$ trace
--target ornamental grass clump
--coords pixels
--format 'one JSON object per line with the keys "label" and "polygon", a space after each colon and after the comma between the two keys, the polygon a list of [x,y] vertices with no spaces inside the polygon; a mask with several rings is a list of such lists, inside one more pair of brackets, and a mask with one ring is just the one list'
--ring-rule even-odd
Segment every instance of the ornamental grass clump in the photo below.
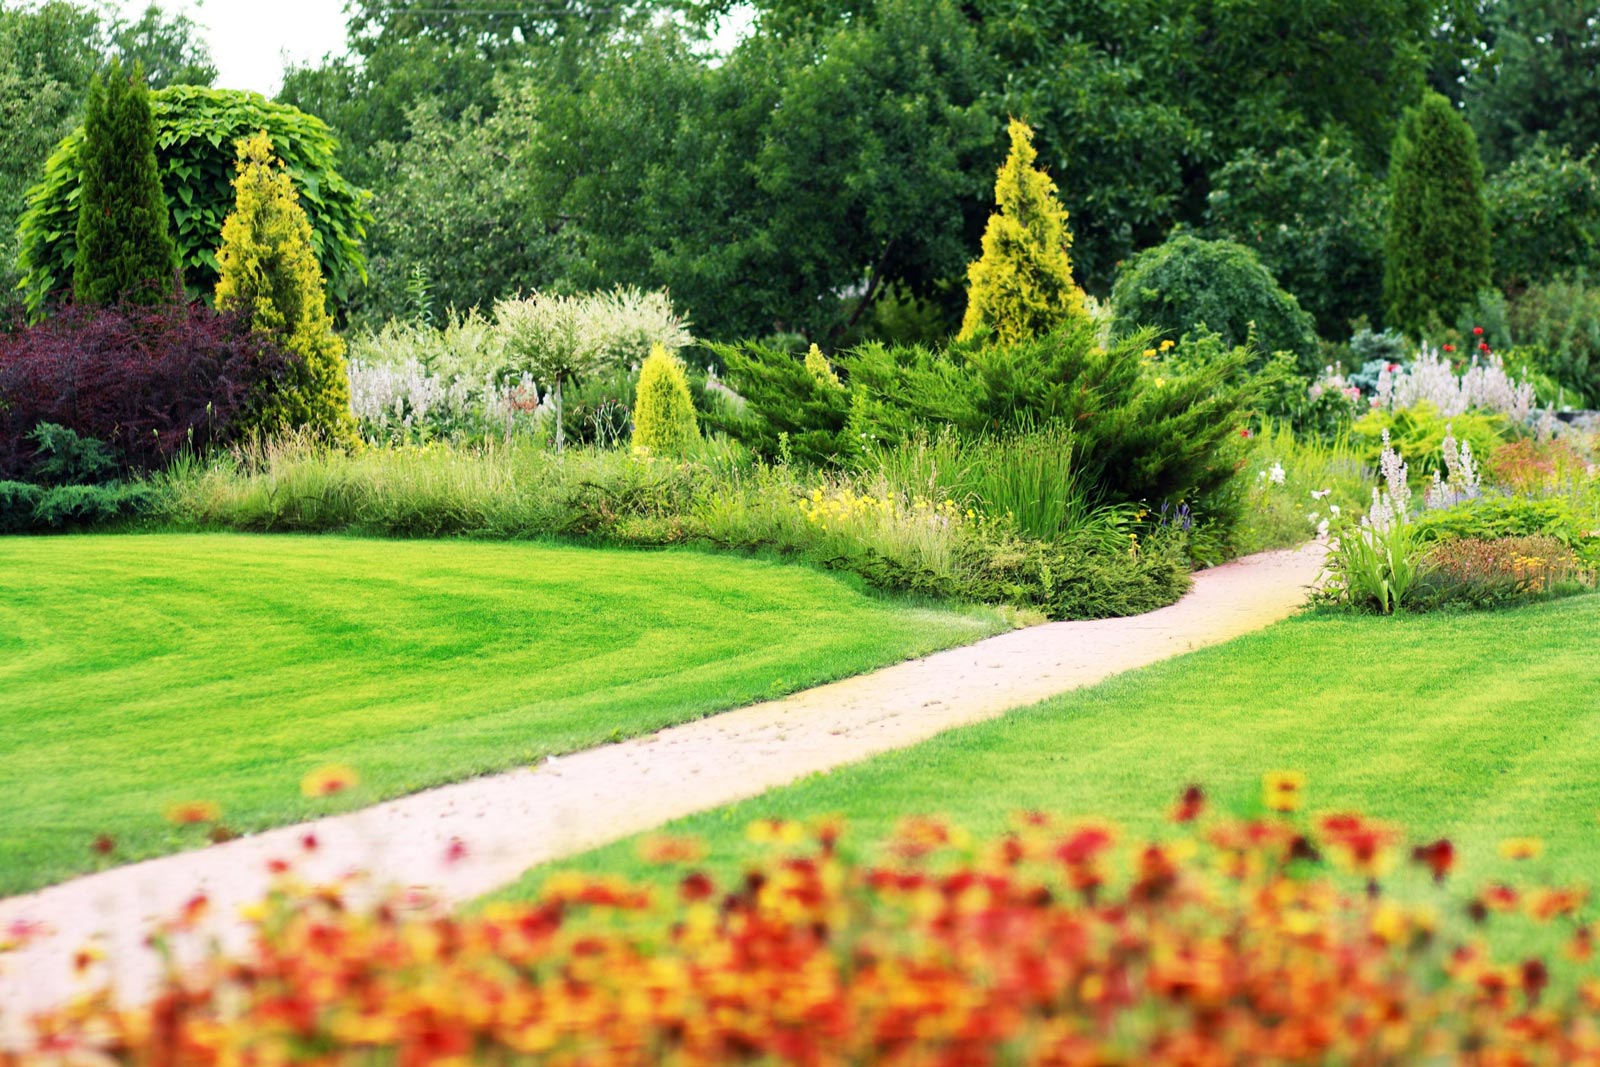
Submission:
{"label": "ornamental grass clump", "polygon": [[[1429,1063],[1558,1067],[1600,1063],[1594,1020],[1600,997],[1586,887],[1509,874],[1542,855],[1541,840],[1510,837],[1499,849],[1500,878],[1475,889],[1454,884],[1459,850],[1449,838],[1408,839],[1402,827],[1352,811],[1305,813],[1310,791],[1303,773],[1266,774],[1258,817],[1213,815],[1203,788],[1188,786],[1171,806],[1165,840],[1126,836],[1106,821],[1020,812],[1006,831],[984,838],[936,818],[908,816],[875,847],[854,841],[841,821],[755,820],[745,831],[760,857],[730,878],[705,867],[702,842],[657,834],[638,848],[655,876],[640,884],[610,874],[552,873],[534,898],[454,913],[417,890],[372,902],[358,874],[326,886],[301,883],[294,854],[276,859],[277,889],[249,913],[252,936],[229,954],[207,939],[209,899],[198,895],[149,942],[156,953],[199,949],[194,970],[168,969],[150,1001],[126,1008],[96,996],[32,1021],[33,1051],[0,1051],[3,1067],[40,1063],[155,1064],[537,1064],[552,1067],[896,1066],[1202,1064],[1230,1067],[1412,1067]],[[91,989],[117,963],[87,950],[77,960]],[[469,848],[454,839],[436,855],[441,868],[475,861]],[[1529,932],[1564,951],[1560,961],[1528,951]],[[23,949],[40,931],[20,925],[12,944]]]}

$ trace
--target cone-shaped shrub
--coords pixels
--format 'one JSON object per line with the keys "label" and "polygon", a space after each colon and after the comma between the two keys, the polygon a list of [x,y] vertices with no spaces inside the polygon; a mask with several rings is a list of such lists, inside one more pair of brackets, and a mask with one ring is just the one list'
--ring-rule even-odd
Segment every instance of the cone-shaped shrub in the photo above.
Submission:
{"label": "cone-shaped shrub", "polygon": [[995,192],[998,211],[990,216],[982,242],[982,257],[969,266],[969,302],[959,336],[964,340],[986,327],[995,343],[1008,344],[1044,335],[1067,320],[1085,315],[1083,292],[1073,279],[1068,251],[1072,238],[1067,226],[1068,213],[1055,198],[1056,186],[1045,172],[1033,166],[1037,153],[1032,144],[1032,131],[1025,123],[1012,119],[1009,129],[1012,148],[998,173]]}
{"label": "cone-shaped shrub", "polygon": [[1385,253],[1384,292],[1388,325],[1417,335],[1435,321],[1449,325],[1490,281],[1490,233],[1482,162],[1473,131],[1446,98],[1430,91],[1418,105],[1406,111],[1393,145],[1390,169],[1390,204]]}
{"label": "cone-shaped shrub", "polygon": [[305,426],[335,439],[348,439],[354,434],[342,340],[335,333],[326,305],[323,277],[313,251],[310,223],[298,200],[289,173],[274,155],[270,138],[263,132],[240,141],[235,208],[223,223],[216,300],[218,310],[237,310],[248,314],[255,329],[268,333],[303,361],[296,376],[263,411],[263,430]]}
{"label": "cone-shaped shrub", "polygon": [[641,367],[634,413],[633,444],[659,454],[681,455],[701,440],[683,363],[659,344],[655,344]]}
{"label": "cone-shaped shrub", "polygon": [[146,304],[160,301],[171,288],[177,261],[169,229],[169,214],[156,164],[154,127],[148,92],[139,68],[128,71],[115,58],[103,75],[93,77],[86,101],[73,280],[74,297],[80,304],[108,305],[124,299]]}

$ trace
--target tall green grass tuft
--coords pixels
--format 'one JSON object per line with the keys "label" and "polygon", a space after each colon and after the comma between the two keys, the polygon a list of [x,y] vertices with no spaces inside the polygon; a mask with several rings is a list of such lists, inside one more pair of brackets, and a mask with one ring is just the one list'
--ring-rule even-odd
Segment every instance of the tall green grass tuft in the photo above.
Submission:
{"label": "tall green grass tuft", "polygon": [[207,463],[176,467],[159,481],[164,519],[180,528],[331,532],[410,537],[565,538],[639,547],[686,544],[779,556],[858,575],[874,587],[935,597],[1033,607],[1053,617],[1095,617],[1139,613],[1173,601],[1187,588],[1188,570],[1179,538],[1109,539],[1107,513],[1086,508],[1074,489],[1054,496],[1050,478],[1069,477],[1070,452],[1061,439],[1046,438],[1033,448],[939,443],[890,459],[884,469],[858,474],[817,472],[757,461],[739,445],[709,440],[683,458],[579,447],[559,454],[518,439],[467,446],[401,446],[342,453],[301,438],[257,444]]}

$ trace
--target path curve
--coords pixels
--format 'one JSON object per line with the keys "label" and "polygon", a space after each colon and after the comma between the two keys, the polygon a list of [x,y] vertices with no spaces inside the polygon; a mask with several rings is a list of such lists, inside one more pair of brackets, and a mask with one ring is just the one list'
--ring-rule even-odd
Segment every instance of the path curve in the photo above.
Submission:
{"label": "path curve", "polygon": [[[141,944],[152,922],[173,917],[197,892],[208,895],[213,934],[235,943],[243,932],[237,911],[266,893],[270,859],[295,856],[302,877],[331,881],[355,867],[368,873],[372,885],[416,887],[446,902],[467,901],[508,883],[536,864],[568,857],[692,813],[746,798],[805,776],[915,742],[1174,655],[1239,636],[1294,613],[1321,569],[1324,549],[1315,543],[1297,550],[1262,553],[1196,574],[1194,589],[1174,605],[1132,618],[1051,623],[1012,632],[790,696],[670,728],[648,737],[580,752],[539,766],[444,786],[354,812],[90,875],[25,896],[0,901],[0,942],[13,924],[39,924],[48,932],[0,959],[0,1026],[64,1001],[77,991],[70,961],[80,947],[100,937],[109,978],[121,999],[138,998],[156,977],[153,956]],[[317,851],[304,855],[300,843],[307,833],[317,836]]]}

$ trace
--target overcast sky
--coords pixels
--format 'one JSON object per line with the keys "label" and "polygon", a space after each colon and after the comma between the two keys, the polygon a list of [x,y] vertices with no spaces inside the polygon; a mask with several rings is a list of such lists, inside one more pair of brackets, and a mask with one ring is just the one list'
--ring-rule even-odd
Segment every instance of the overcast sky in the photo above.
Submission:
{"label": "overcast sky", "polygon": [[[286,60],[301,63],[346,50],[344,0],[157,0],[165,11],[185,11],[203,28],[219,73],[218,86],[254,90],[271,97],[278,91]],[[748,29],[751,18],[748,9],[736,8],[734,14],[721,27],[713,47],[727,49]],[[137,18],[150,0],[116,0],[126,15]]]}
{"label": "overcast sky", "polygon": [[[340,0],[159,0],[164,11],[184,11],[204,28],[219,75],[218,86],[254,90],[270,96],[277,93],[286,59],[303,62],[345,49],[345,14]],[[136,18],[150,0],[118,0],[123,11]]]}

